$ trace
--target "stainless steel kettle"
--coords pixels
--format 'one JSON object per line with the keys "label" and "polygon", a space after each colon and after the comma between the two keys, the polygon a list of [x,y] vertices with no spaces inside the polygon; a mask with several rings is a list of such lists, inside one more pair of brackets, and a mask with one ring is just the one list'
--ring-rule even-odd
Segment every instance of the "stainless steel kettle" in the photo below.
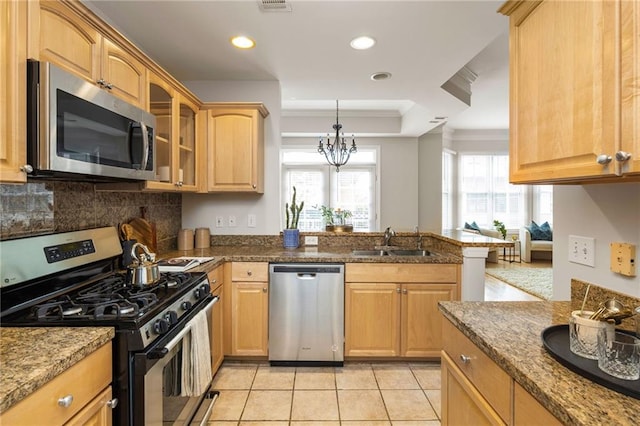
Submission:
{"label": "stainless steel kettle", "polygon": [[[155,260],[155,253],[151,253],[147,247],[140,243],[135,243],[131,249],[131,258],[133,259],[133,263],[128,266],[126,280],[127,284],[142,287],[153,284],[160,278],[160,274],[158,266]],[[138,248],[141,248],[143,252],[139,256],[137,253]]]}

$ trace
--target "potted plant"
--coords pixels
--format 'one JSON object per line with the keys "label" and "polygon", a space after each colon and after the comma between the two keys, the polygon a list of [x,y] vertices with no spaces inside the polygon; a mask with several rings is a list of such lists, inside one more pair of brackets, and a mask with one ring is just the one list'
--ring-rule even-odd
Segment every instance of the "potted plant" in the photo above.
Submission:
{"label": "potted plant", "polygon": [[507,231],[503,222],[496,220],[493,221],[494,226],[501,234],[503,239],[506,239]]}
{"label": "potted plant", "polygon": [[304,206],[304,200],[298,204],[296,202],[296,189],[294,185],[291,204],[287,203],[285,205],[285,212],[286,226],[283,232],[283,244],[285,248],[297,248],[299,245],[299,233],[298,224],[301,212]]}
{"label": "potted plant", "polygon": [[329,232],[350,232],[353,230],[353,226],[346,223],[346,219],[352,217],[352,212],[348,210],[343,210],[339,208],[334,210],[333,208],[322,205],[320,206],[314,206],[314,208],[320,209],[325,225],[325,230]]}

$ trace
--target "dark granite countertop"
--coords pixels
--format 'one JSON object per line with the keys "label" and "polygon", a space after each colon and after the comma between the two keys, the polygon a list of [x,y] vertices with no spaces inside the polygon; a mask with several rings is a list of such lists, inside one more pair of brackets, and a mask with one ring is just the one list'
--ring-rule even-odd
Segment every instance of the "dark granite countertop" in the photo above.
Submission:
{"label": "dark granite countertop", "polygon": [[208,248],[185,251],[174,251],[163,253],[158,257],[162,259],[182,256],[205,257],[214,257],[215,264],[207,265],[212,267],[223,261],[254,262],[305,262],[309,263],[316,262],[328,263],[332,262],[343,263],[424,263],[451,264],[462,264],[462,258],[451,253],[434,251],[435,256],[372,256],[352,255],[352,248],[336,247],[303,247],[296,249],[285,249],[281,247],[257,246],[213,246]]}
{"label": "dark granite countertop", "polygon": [[550,325],[567,323],[571,310],[571,302],[544,302],[440,302],[440,311],[464,334],[564,424],[569,425],[625,425],[638,424],[640,414],[640,400],[626,396],[597,384],[567,369],[549,355],[542,344],[541,332]]}
{"label": "dark granite countertop", "polygon": [[49,327],[23,327],[7,328],[2,327],[0,331],[0,412],[3,412],[16,403],[29,395],[60,374],[111,340],[115,335],[114,329],[107,327],[81,327],[77,328]]}

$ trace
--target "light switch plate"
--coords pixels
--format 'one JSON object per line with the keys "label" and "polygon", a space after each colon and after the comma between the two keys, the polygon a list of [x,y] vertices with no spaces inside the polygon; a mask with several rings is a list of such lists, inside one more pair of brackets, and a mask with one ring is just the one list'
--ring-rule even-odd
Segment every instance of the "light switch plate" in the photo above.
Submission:
{"label": "light switch plate", "polygon": [[588,266],[595,267],[595,242],[594,238],[571,235],[569,235],[568,254],[568,260],[571,262],[581,264]]}
{"label": "light switch plate", "polygon": [[636,246],[632,244],[626,243],[614,242],[610,244],[610,270],[615,273],[632,277],[636,276],[636,268],[635,264],[636,252]]}

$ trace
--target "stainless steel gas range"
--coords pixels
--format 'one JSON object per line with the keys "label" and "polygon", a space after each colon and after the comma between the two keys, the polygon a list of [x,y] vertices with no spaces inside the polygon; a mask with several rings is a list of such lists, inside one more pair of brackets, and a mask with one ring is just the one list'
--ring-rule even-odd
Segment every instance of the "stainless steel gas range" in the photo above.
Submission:
{"label": "stainless steel gas range", "polygon": [[112,227],[87,230],[0,241],[0,324],[4,327],[37,327],[60,326],[70,327],[103,326],[114,327],[116,334],[113,344],[113,396],[118,399],[113,418],[116,425],[205,424],[218,394],[209,387],[196,393],[184,380],[188,373],[184,366],[191,357],[189,343],[198,321],[204,321],[201,312],[205,311],[209,337],[211,328],[210,310],[218,299],[210,294],[210,286],[205,273],[163,273],[158,281],[150,285],[129,285],[125,273],[117,268],[122,250],[116,229]]}

